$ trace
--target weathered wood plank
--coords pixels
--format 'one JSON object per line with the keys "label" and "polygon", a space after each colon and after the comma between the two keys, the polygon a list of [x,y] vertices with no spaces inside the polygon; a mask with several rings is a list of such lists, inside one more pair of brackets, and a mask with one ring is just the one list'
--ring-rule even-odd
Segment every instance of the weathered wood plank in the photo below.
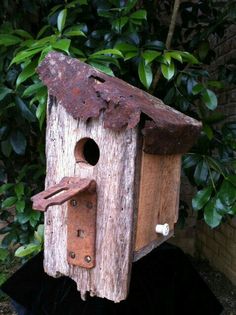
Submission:
{"label": "weathered wood plank", "polygon": [[[138,212],[135,248],[135,252],[139,252],[138,258],[141,258],[147,252],[145,249],[141,255],[140,250],[144,249],[150,244],[159,244],[168,238],[156,233],[155,228],[156,224],[161,224],[168,223],[171,231],[173,231],[174,225],[178,217],[179,197],[180,174],[181,164],[181,155],[169,155],[165,156],[146,154],[144,151],[142,155],[141,169],[140,188]],[[168,235],[170,236],[174,233],[172,232]]]}
{"label": "weathered wood plank", "polygon": [[[137,128],[119,132],[104,128],[102,115],[97,119],[93,119],[86,123],[67,114],[63,106],[59,106],[52,97],[48,105],[46,144],[47,166],[46,188],[55,184],[65,176],[75,176],[94,179],[97,183],[97,191],[98,195],[97,208],[96,262],[96,267],[90,270],[67,264],[67,212],[66,205],[50,207],[45,216],[45,251],[44,266],[47,273],[52,276],[68,275],[77,283],[77,287],[83,297],[88,290],[91,295],[96,295],[100,297],[105,297],[114,301],[118,302],[126,298],[128,288],[130,267],[133,253],[132,234],[134,199],[135,160],[137,151]],[[84,163],[75,163],[74,150],[77,141],[84,137],[90,137],[98,144],[100,151],[100,159],[96,166],[91,166]]]}

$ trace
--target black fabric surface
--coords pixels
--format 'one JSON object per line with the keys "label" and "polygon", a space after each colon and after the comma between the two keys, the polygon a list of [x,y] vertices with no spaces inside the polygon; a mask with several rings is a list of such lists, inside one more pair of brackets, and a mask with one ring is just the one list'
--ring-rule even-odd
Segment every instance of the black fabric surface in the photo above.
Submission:
{"label": "black fabric surface", "polygon": [[133,264],[129,296],[126,300],[116,304],[108,300],[95,297],[89,297],[85,302],[81,300],[80,295],[76,289],[76,285],[74,281],[66,277],[63,277],[55,279],[45,274],[43,270],[43,253],[39,254],[30,260],[9,279],[2,286],[2,290],[18,303],[22,305],[34,315],[132,315],[175,315],[179,314],[184,315],[216,315],[221,314],[223,308],[216,298],[206,285],[192,266],[185,254],[178,248],[172,245],[165,243],[156,249],[151,253],[137,262]]}

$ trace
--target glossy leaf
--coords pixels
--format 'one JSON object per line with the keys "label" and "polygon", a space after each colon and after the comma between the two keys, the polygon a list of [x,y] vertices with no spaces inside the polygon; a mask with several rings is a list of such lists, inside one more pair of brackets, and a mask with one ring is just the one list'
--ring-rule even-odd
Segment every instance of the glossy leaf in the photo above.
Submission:
{"label": "glossy leaf", "polygon": [[16,131],[13,131],[10,137],[10,142],[12,146],[12,147],[16,154],[20,155],[24,155],[25,153],[26,146],[27,144],[26,139],[22,132],[18,130],[14,130]]}
{"label": "glossy leaf", "polygon": [[198,156],[194,154],[186,154],[185,156],[184,154],[182,165],[184,169],[187,169],[194,166],[198,163],[199,159],[199,156]]}
{"label": "glossy leaf", "polygon": [[111,75],[109,76],[114,76],[114,74],[112,70],[106,65],[101,63],[95,62],[91,60],[90,62],[89,60],[89,64],[101,71],[106,74]]}
{"label": "glossy leaf", "polygon": [[5,208],[9,208],[11,207],[16,203],[17,199],[18,198],[11,196],[13,197],[9,197],[4,200],[3,199],[2,205],[3,210]]}
{"label": "glossy leaf", "polygon": [[170,80],[172,77],[173,79],[173,77],[175,73],[175,67],[173,62],[171,62],[170,65],[162,64],[161,65],[161,71],[164,77],[168,80]]}
{"label": "glossy leaf", "polygon": [[62,31],[64,28],[66,20],[67,14],[67,9],[63,9],[65,10],[61,10],[58,16],[57,21],[57,27],[59,31],[59,32],[63,32]]}
{"label": "glossy leaf", "polygon": [[42,48],[44,47],[39,47],[41,48],[38,48],[22,51],[17,54],[13,59],[14,60],[12,60],[10,65],[13,65],[14,63],[18,64],[37,54],[44,49]]}
{"label": "glossy leaf", "polygon": [[71,40],[69,39],[62,39],[53,44],[52,45],[53,48],[56,49],[66,52],[68,55],[69,53],[69,46],[70,48]]}
{"label": "glossy leaf", "polygon": [[0,34],[0,47],[1,45],[6,46],[10,46],[18,44],[23,40],[18,37],[13,35],[7,34]]}
{"label": "glossy leaf", "polygon": [[2,101],[8,94],[12,93],[12,90],[6,87],[0,87],[0,101]]}
{"label": "glossy leaf", "polygon": [[138,72],[139,78],[142,83],[146,88],[147,89],[149,88],[152,82],[153,77],[152,70],[149,64],[145,64],[145,61],[142,59],[139,64],[138,68]]}
{"label": "glossy leaf", "polygon": [[94,53],[90,55],[90,58],[93,58],[94,56],[98,57],[96,56],[103,55],[115,55],[120,57],[124,57],[122,53],[122,52],[117,49],[104,49],[106,50],[101,50]]}
{"label": "glossy leaf", "polygon": [[163,42],[156,40],[155,41],[151,41],[147,42],[144,46],[145,48],[149,49],[153,50],[151,49],[164,50],[165,48],[165,44]]}
{"label": "glossy leaf", "polygon": [[211,228],[215,228],[216,227],[220,224],[222,219],[222,215],[219,214],[217,210],[216,204],[216,200],[215,198],[211,200],[207,203],[207,204],[204,210],[204,218],[206,222]]}
{"label": "glossy leaf", "polygon": [[25,208],[25,200],[19,200],[17,201],[15,207],[16,205],[16,209],[18,213],[23,213],[23,212]]}
{"label": "glossy leaf", "polygon": [[142,55],[144,59],[145,63],[145,64],[149,64],[150,63],[154,60],[159,56],[161,55],[161,52],[156,51],[152,50],[146,50],[142,53],[144,54]]}
{"label": "glossy leaf", "polygon": [[213,190],[212,186],[209,186],[201,190],[199,190],[192,200],[192,206],[194,210],[198,210],[202,209],[209,200],[211,196]]}
{"label": "glossy leaf", "polygon": [[37,65],[37,61],[33,61],[35,62],[30,62],[22,71],[19,75],[16,82],[16,87],[17,87],[22,83],[35,74],[35,70]]}
{"label": "glossy leaf", "polygon": [[221,186],[220,190],[218,194],[218,198],[222,201],[222,203],[228,206],[231,206],[236,200],[236,188],[230,181],[226,180],[224,180],[222,185]]}
{"label": "glossy leaf", "polygon": [[202,161],[199,161],[195,169],[194,176],[195,181],[197,185],[204,185],[206,183],[208,175],[208,168],[207,164],[204,160],[200,160]]}
{"label": "glossy leaf", "polygon": [[206,89],[202,94],[203,101],[207,107],[211,110],[212,110],[216,109],[217,105],[218,101],[217,103],[217,98],[214,92],[208,89]]}
{"label": "glossy leaf", "polygon": [[23,246],[21,246],[16,250],[15,255],[17,257],[24,257],[29,255],[35,252],[36,251],[40,250],[40,246],[37,244],[31,243],[30,244]]}
{"label": "glossy leaf", "polygon": [[140,20],[138,19],[144,20],[142,19],[147,19],[147,14],[146,10],[139,10],[137,11],[136,11],[130,15],[130,18],[132,19],[136,19]]}
{"label": "glossy leaf", "polygon": [[26,103],[19,97],[18,96],[14,99],[16,100],[16,104],[19,109],[21,113],[24,118],[31,122],[34,122],[36,119],[35,115],[34,115],[28,107]]}
{"label": "glossy leaf", "polygon": [[203,91],[204,87],[203,85],[199,83],[200,84],[197,84],[193,87],[192,92],[193,96],[194,95],[198,94]]}

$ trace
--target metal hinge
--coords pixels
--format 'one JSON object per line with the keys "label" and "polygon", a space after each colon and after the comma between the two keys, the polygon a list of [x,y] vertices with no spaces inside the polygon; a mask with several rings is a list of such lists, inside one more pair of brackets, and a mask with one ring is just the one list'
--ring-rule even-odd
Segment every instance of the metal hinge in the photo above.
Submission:
{"label": "metal hinge", "polygon": [[96,231],[96,221],[97,203],[96,182],[93,180],[83,179],[79,179],[75,177],[65,177],[57,184],[30,198],[33,202],[33,207],[35,210],[46,211],[51,206],[56,205],[60,205],[67,201],[67,257],[68,263],[74,265],[86,268],[93,268],[95,265],[95,253]]}

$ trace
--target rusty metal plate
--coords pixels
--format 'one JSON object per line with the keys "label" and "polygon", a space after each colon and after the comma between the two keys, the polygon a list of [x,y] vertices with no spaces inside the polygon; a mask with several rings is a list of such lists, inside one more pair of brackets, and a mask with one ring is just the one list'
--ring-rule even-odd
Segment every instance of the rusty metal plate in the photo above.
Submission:
{"label": "rusty metal plate", "polygon": [[[57,52],[50,52],[39,66],[37,70],[42,80],[49,90],[49,95],[56,97],[57,101],[66,109],[66,111],[76,119],[80,118],[86,120],[94,117],[98,117],[101,111],[104,111],[104,127],[119,131],[123,128],[134,128],[139,122],[143,112],[145,119],[145,123],[142,132],[145,142],[144,150],[148,153],[157,154],[172,154],[185,153],[193,145],[201,131],[201,123],[196,120],[181,113],[166,105],[159,99],[117,78],[109,76],[99,71],[87,64],[81,62],[77,59],[69,57]],[[50,101],[49,103],[49,114],[50,112]]]}
{"label": "rusty metal plate", "polygon": [[70,199],[75,195],[88,189],[96,185],[96,181],[85,179],[79,179],[75,177],[64,177],[59,183],[31,197],[31,201],[33,201],[33,209],[41,211],[46,211],[49,206],[56,205],[60,205]]}
{"label": "rusty metal plate", "polygon": [[76,195],[68,202],[67,221],[67,259],[69,264],[75,265],[86,268],[93,268],[95,265],[95,261],[96,223],[97,201],[96,187],[94,186],[93,188],[85,191]]}

